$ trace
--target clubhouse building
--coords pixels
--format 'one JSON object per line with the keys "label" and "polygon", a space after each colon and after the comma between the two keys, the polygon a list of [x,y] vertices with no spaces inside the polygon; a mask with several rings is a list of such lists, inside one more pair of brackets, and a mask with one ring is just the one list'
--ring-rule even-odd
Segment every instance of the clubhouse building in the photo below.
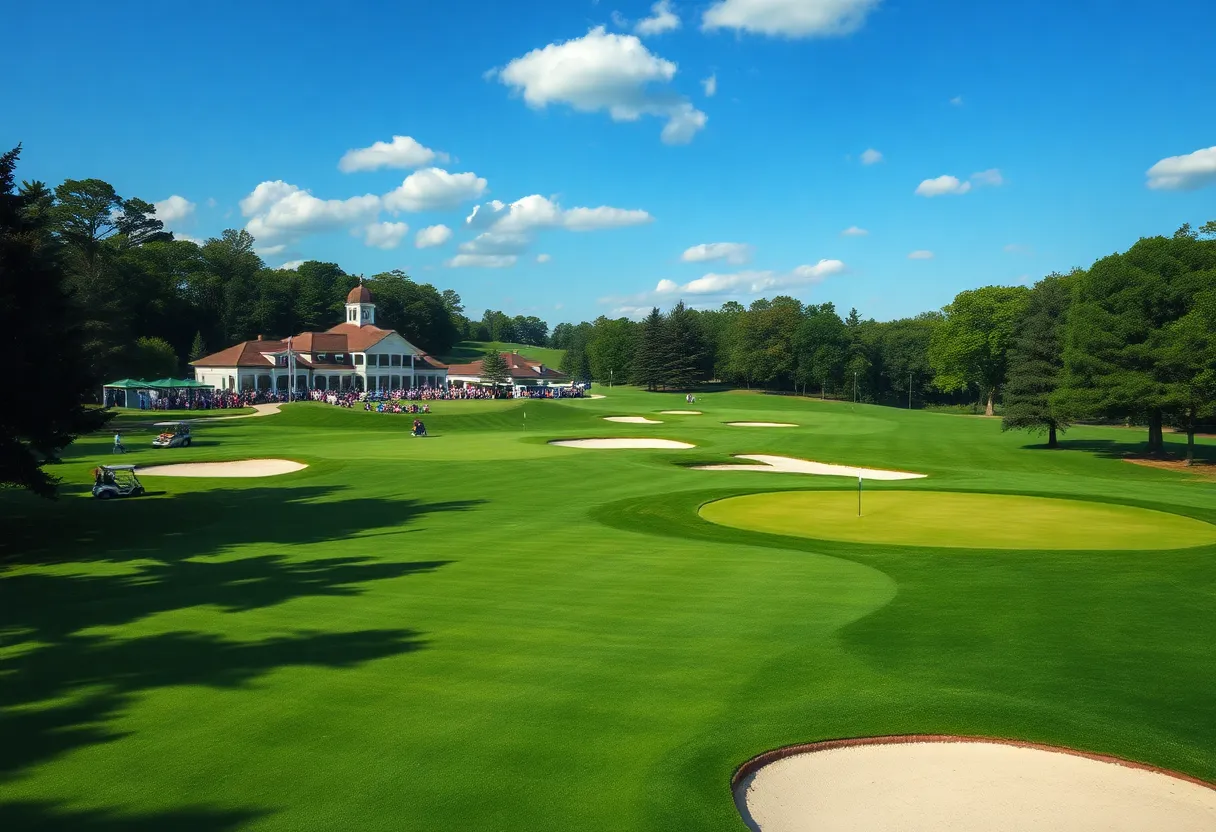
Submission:
{"label": "clubhouse building", "polygon": [[[569,376],[535,361],[527,359],[515,353],[501,353],[506,363],[510,385],[515,388],[550,387],[570,387],[572,382]],[[449,384],[455,387],[488,385],[483,379],[483,360],[478,360],[467,364],[451,365],[447,368]]]}
{"label": "clubhouse building", "polygon": [[360,284],[346,296],[346,321],[324,332],[304,332],[283,340],[267,340],[261,336],[191,362],[196,380],[224,391],[267,391],[286,392],[290,389],[365,390],[369,391],[448,386],[448,367],[420,350],[395,331],[375,327],[375,305],[368,289]]}

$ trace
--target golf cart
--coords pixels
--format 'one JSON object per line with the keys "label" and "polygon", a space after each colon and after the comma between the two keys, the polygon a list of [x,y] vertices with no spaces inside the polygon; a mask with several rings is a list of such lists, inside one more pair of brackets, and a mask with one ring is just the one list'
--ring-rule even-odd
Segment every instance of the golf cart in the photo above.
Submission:
{"label": "golf cart", "polygon": [[160,434],[153,442],[153,447],[161,448],[186,447],[190,446],[192,437],[190,428],[188,424],[184,422],[179,422],[172,431],[167,431]]}
{"label": "golf cart", "polygon": [[95,482],[92,492],[93,496],[99,499],[108,499],[116,497],[136,497],[145,494],[144,488],[136,476],[134,465],[101,465],[94,471]]}

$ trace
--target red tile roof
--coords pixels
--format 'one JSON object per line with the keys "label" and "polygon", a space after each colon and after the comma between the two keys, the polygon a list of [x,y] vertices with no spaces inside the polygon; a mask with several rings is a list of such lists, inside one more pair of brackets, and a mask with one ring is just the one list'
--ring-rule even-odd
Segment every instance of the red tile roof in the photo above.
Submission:
{"label": "red tile roof", "polygon": [[[501,353],[507,364],[509,376],[514,379],[532,378],[536,379],[565,380],[568,376],[541,363],[513,353]],[[448,368],[450,376],[467,376],[480,377],[483,369],[483,358],[467,364],[451,365]],[[541,367],[539,373],[534,367]]]}
{"label": "red tile roof", "polygon": [[370,291],[361,283],[349,292],[346,301],[348,303],[357,303],[368,304],[372,303],[372,297]]}

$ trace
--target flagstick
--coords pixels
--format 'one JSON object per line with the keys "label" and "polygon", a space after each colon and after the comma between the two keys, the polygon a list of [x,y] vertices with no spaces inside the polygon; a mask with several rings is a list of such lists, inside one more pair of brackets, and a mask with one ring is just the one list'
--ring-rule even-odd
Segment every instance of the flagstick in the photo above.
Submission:
{"label": "flagstick", "polygon": [[858,517],[862,517],[862,478],[859,474],[858,481]]}

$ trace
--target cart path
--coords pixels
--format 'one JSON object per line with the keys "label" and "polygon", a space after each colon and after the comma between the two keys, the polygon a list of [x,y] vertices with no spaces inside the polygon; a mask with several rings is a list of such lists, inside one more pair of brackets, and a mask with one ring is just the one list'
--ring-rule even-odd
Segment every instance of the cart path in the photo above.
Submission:
{"label": "cart path", "polygon": [[159,422],[154,423],[155,426],[171,426],[183,422],[192,423],[262,417],[280,413],[280,403],[253,405],[255,413],[229,416],[205,417]]}

